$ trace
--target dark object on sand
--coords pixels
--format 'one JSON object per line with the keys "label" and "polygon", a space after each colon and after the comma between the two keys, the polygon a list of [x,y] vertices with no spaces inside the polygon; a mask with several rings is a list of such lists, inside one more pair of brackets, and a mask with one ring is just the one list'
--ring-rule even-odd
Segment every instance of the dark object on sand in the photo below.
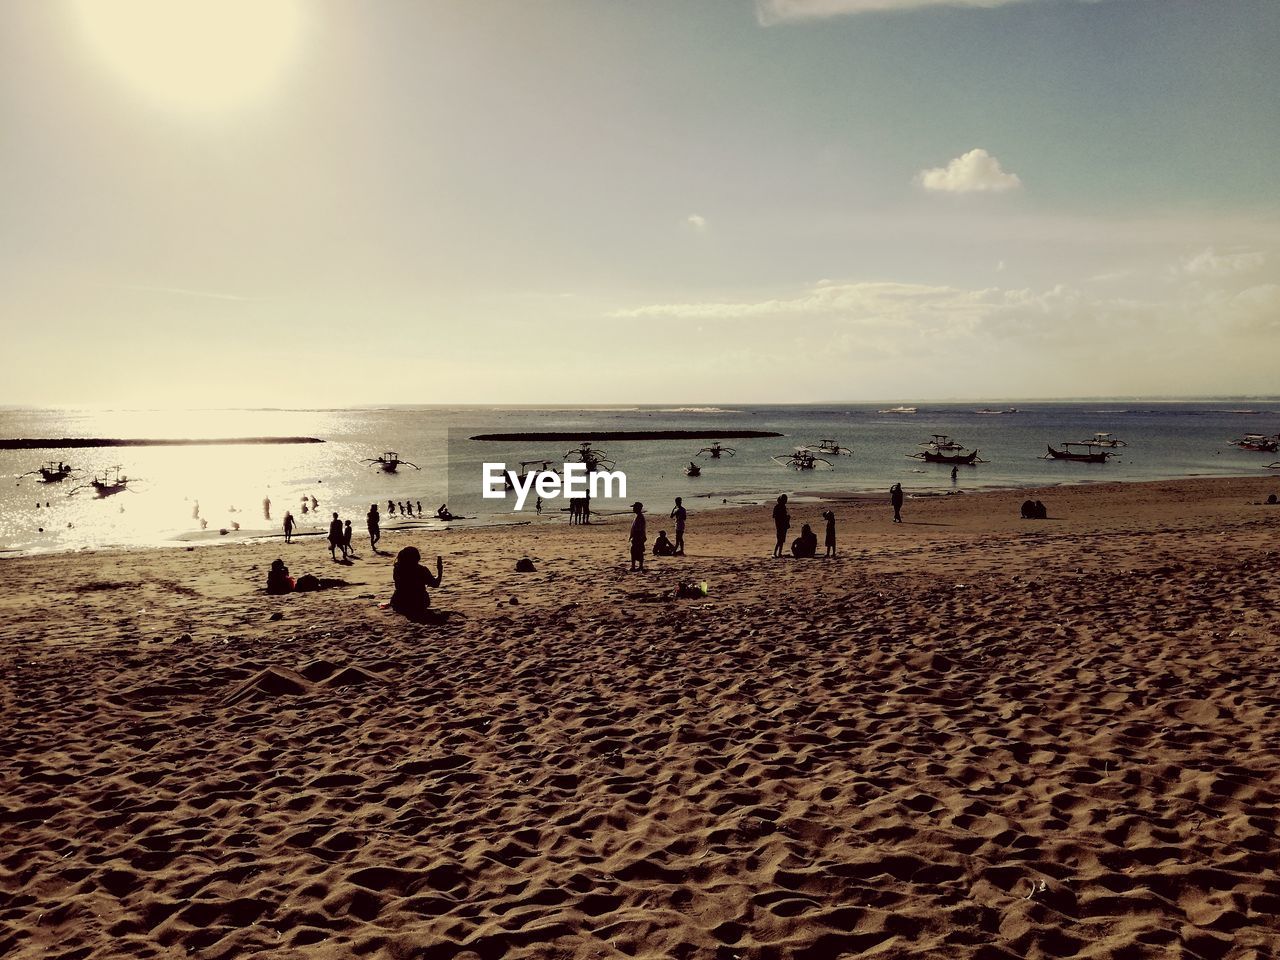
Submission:
{"label": "dark object on sand", "polygon": [[1047,519],[1047,509],[1041,501],[1027,500],[1023,502],[1021,509],[1021,517],[1024,519]]}
{"label": "dark object on sand", "polygon": [[699,599],[704,598],[707,594],[705,582],[701,584],[690,582],[680,582],[677,587],[676,596],[679,599]]}
{"label": "dark object on sand", "polygon": [[1276,494],[1272,493],[1267,498],[1266,503],[1269,505],[1275,505],[1279,502]]}
{"label": "dark object on sand", "polygon": [[517,561],[515,568],[516,572],[525,573],[531,573],[536,572],[536,568],[532,560],[528,556]]}
{"label": "dark object on sand", "polygon": [[310,574],[306,574],[296,579],[295,590],[298,592],[309,592],[321,590],[321,585],[319,579],[315,576]]}
{"label": "dark object on sand", "polygon": [[268,594],[275,595],[287,594],[293,591],[295,587],[295,580],[289,576],[289,572],[282,559],[276,559],[272,564],[267,577],[266,590]]}

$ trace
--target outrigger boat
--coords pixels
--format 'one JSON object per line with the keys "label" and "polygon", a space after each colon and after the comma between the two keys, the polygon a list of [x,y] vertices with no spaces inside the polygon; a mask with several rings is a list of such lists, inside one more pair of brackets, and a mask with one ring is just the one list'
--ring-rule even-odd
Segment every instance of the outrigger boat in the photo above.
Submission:
{"label": "outrigger boat", "polygon": [[593,449],[589,441],[585,441],[580,444],[578,449],[567,451],[563,458],[565,463],[572,463],[576,462],[585,464],[587,473],[592,473],[602,466],[607,470],[612,470],[615,465],[615,461],[607,456],[606,451]]}
{"label": "outrigger boat", "polygon": [[820,439],[817,443],[808,445],[805,449],[815,453],[823,453],[833,455],[852,455],[852,449],[841,445],[834,439]]}
{"label": "outrigger boat", "polygon": [[[1086,443],[1065,442],[1062,450],[1057,450],[1047,444],[1047,455],[1040,459],[1050,459],[1092,463],[1105,463],[1109,457],[1116,455],[1108,451],[1092,449],[1094,445]],[[1071,450],[1071,447],[1087,446],[1088,452],[1082,453]]]}
{"label": "outrigger boat", "polygon": [[[520,471],[518,475],[518,480],[522,488],[527,488],[527,479],[530,472],[529,467],[535,465],[538,469],[532,470],[532,474],[550,473],[559,475],[549,466],[556,461],[540,459],[537,460],[520,461]],[[509,473],[503,475],[507,489],[514,489],[514,484]]]}
{"label": "outrigger boat", "polygon": [[24,477],[39,474],[41,483],[49,483],[60,482],[71,476],[74,471],[72,466],[61,461],[49,461],[40,467],[20,476]]}
{"label": "outrigger boat", "polygon": [[1019,412],[1017,408],[1011,407],[999,410],[988,408],[983,408],[973,412],[978,415],[995,415],[1014,414]]}
{"label": "outrigger boat", "polygon": [[920,459],[929,463],[957,465],[973,465],[990,462],[979,458],[979,450],[974,450],[966,454],[954,453],[956,454],[947,453],[936,450],[927,450],[906,456],[912,459]]}
{"label": "outrigger boat", "polygon": [[1082,446],[1116,448],[1128,446],[1126,442],[1117,438],[1113,438],[1111,434],[1106,432],[1096,432],[1091,440],[1081,441],[1077,444]]}
{"label": "outrigger boat", "polygon": [[1257,434],[1247,434],[1240,438],[1230,441],[1231,444],[1241,449],[1251,451],[1273,453],[1280,447],[1280,436],[1269,436]]}
{"label": "outrigger boat", "polygon": [[909,415],[917,413],[917,407],[901,406],[889,408],[877,410],[878,414],[898,414]]}
{"label": "outrigger boat", "polygon": [[701,469],[695,462],[690,461],[687,467],[684,468],[684,475],[691,477],[699,477],[701,474]]}
{"label": "outrigger boat", "polygon": [[775,456],[770,459],[782,466],[788,466],[798,470],[811,470],[816,469],[819,463],[825,464],[829,469],[834,467],[831,461],[824,458],[815,456],[812,452],[803,447],[797,447],[795,452],[787,456]]}
{"label": "outrigger boat", "polygon": [[98,498],[104,498],[126,490],[132,479],[120,474],[121,466],[116,465],[95,476],[89,483],[78,486],[69,491],[68,496],[75,494],[79,489],[92,488]]}
{"label": "outrigger boat", "polygon": [[712,459],[720,459],[725,452],[732,457],[737,453],[735,448],[722,445],[718,440],[711,445],[712,446],[701,448],[696,455],[699,456],[705,453],[709,455]]}
{"label": "outrigger boat", "polygon": [[947,435],[938,435],[936,434],[931,436],[931,440],[923,442],[919,445],[923,447],[927,447],[939,452],[946,451],[960,451],[966,449],[963,445],[955,441]]}
{"label": "outrigger boat", "polygon": [[377,458],[367,458],[362,461],[371,465],[378,465],[385,473],[395,473],[401,465],[407,465],[420,470],[419,466],[411,462],[400,459],[397,452],[393,451],[388,451],[383,453]]}

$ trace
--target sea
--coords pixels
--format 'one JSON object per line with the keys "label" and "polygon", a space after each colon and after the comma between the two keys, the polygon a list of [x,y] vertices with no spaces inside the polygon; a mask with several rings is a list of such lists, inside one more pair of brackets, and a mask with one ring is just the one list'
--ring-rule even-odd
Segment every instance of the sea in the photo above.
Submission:
{"label": "sea", "polygon": [[[107,447],[0,450],[0,556],[177,544],[208,544],[278,536],[285,511],[292,512],[303,534],[323,533],[333,512],[352,521],[359,539],[370,504],[379,504],[384,529],[566,522],[566,501],[549,498],[538,516],[531,499],[519,512],[513,496],[488,500],[482,496],[482,462],[561,461],[580,445],[574,441],[474,441],[477,434],[680,430],[699,432],[705,440],[600,440],[592,446],[627,476],[626,498],[592,500],[595,517],[624,514],[635,499],[664,516],[678,495],[692,514],[733,504],[767,503],[781,493],[800,499],[840,493],[883,492],[899,481],[909,496],[1050,485],[1210,476],[1274,475],[1280,490],[1279,455],[1244,451],[1229,442],[1243,435],[1280,432],[1280,397],[1203,401],[1104,400],[1059,402],[871,403],[854,404],[584,407],[551,408],[405,406],[332,409],[0,409],[0,438],[69,438],[180,439],[306,436],[324,441],[314,444]],[[1088,440],[1101,431],[1125,442],[1104,465],[1044,459],[1047,445]],[[950,436],[984,461],[957,470],[915,459],[934,433]],[[828,456],[812,470],[795,470],[785,460],[796,448],[832,439],[853,452]],[[100,499],[87,484],[96,473],[116,468],[129,479],[125,491]],[[57,483],[44,483],[30,472],[49,460],[71,463],[76,475]],[[392,475],[371,462],[388,450],[408,462]],[[734,452],[716,460],[698,451],[719,439]],[[774,431],[777,438],[724,439],[731,431]],[[443,503],[457,519],[447,524],[432,517]],[[701,466],[701,476],[685,475],[690,460]]]}

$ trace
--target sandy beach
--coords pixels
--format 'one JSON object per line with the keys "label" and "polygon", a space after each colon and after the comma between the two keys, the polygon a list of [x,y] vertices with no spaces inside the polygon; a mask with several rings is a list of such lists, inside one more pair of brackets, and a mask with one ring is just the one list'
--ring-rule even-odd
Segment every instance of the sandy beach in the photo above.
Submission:
{"label": "sandy beach", "polygon": [[[865,957],[1262,959],[1280,954],[1280,586],[1276,578],[1280,507],[1262,504],[1280,477],[1085,486],[909,499],[899,526],[880,497],[837,500],[840,554],[835,560],[774,560],[768,505],[692,514],[686,558],[652,559],[645,574],[626,572],[627,520],[391,534],[348,567],[333,564],[319,539],[8,559],[0,563],[0,738],[0,955],[13,958],[180,957],[678,958],[682,960]],[[455,614],[442,626],[414,625],[386,609],[394,551],[411,543],[446,566],[432,605]],[[292,569],[349,583],[321,592],[269,598],[261,588],[276,556]],[[793,537],[806,521],[821,535],[820,502],[793,503]],[[1017,507],[1028,494],[1047,503],[1049,520],[1021,521]],[[678,581],[707,581],[705,599],[674,600]],[[664,527],[669,504],[649,504],[651,538]],[[537,573],[515,573],[520,557],[533,557]]]}

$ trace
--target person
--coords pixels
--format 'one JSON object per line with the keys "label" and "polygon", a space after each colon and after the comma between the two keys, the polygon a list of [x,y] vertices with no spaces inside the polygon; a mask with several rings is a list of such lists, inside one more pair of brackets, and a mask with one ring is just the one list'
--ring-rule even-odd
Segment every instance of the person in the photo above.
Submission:
{"label": "person", "polygon": [[285,542],[290,543],[296,523],[294,518],[291,512],[287,511],[283,520],[283,528],[285,536]]}
{"label": "person", "polygon": [[414,515],[413,510],[413,505],[412,501],[406,501],[406,515],[411,517]]}
{"label": "person", "polygon": [[826,549],[826,556],[830,557],[836,555],[836,519],[833,511],[829,510],[823,512],[822,516],[826,523],[824,544]]}
{"label": "person", "polygon": [[[333,512],[331,522],[329,528],[328,538],[331,554],[331,559],[337,561],[336,552],[342,546],[343,530],[343,526],[341,521],[337,512]],[[343,554],[343,559],[345,559],[345,550]]]}
{"label": "person", "polygon": [[419,516],[421,516],[423,511],[422,505],[420,500],[416,501],[417,509]]}
{"label": "person", "polygon": [[542,496],[536,496],[535,507],[536,515],[540,516],[542,511],[543,501]]}
{"label": "person", "polygon": [[580,523],[588,525],[591,523],[590,518],[591,512],[589,487],[582,500]]}
{"label": "person", "polygon": [[378,506],[375,502],[371,506],[367,516],[367,527],[370,539],[371,548],[376,554],[377,550],[377,544],[380,539],[380,518]]}
{"label": "person", "polygon": [[424,620],[430,602],[426,587],[438,588],[442,580],[443,565],[441,556],[436,557],[436,571],[434,575],[421,564],[421,556],[417,547],[404,547],[398,554],[393,569],[393,579],[394,589],[390,603],[392,609],[413,620]]}
{"label": "person", "polygon": [[659,532],[651,553],[655,556],[675,556],[677,553],[677,548],[669,539],[665,530]]}
{"label": "person", "polygon": [[269,496],[266,496],[263,501],[263,507],[264,519],[269,521],[271,518],[270,514],[271,502]]}
{"label": "person", "polygon": [[958,466],[953,466],[951,473],[951,480],[954,485],[958,480]]}
{"label": "person", "polygon": [[894,483],[890,489],[890,498],[894,513],[893,523],[902,523],[900,513],[904,498],[903,490],[900,483]]}
{"label": "person", "polygon": [[397,501],[397,507],[400,515],[405,515],[405,508],[403,502]]}
{"label": "person", "polygon": [[675,521],[675,555],[685,556],[684,536],[687,514],[687,510],[682,506],[682,497],[676,497],[674,507],[670,515]]}
{"label": "person", "polygon": [[301,504],[301,511],[303,515],[309,514],[309,505],[305,497]]}
{"label": "person", "polygon": [[195,500],[193,505],[192,516],[193,519],[200,519],[200,508],[199,501]]}
{"label": "person", "polygon": [[310,498],[310,504],[313,511],[318,509],[319,501],[312,495]]}
{"label": "person", "polygon": [[387,507],[388,515],[393,515],[395,512],[395,504],[393,500],[389,499],[387,502]]}
{"label": "person", "polygon": [[787,494],[778,496],[773,512],[773,517],[776,533],[776,543],[773,553],[773,557],[782,557],[785,538],[790,526],[790,517],[787,508]]}
{"label": "person", "polygon": [[436,512],[436,517],[443,521],[450,521],[455,518],[448,509],[446,504],[442,503]]}
{"label": "person", "polygon": [[812,558],[816,556],[817,538],[809,524],[803,524],[801,534],[791,545],[791,552],[795,558]]}
{"label": "person", "polygon": [[631,569],[634,572],[637,568],[643,573],[644,567],[644,549],[647,538],[645,517],[643,511],[643,504],[637,501],[631,506],[635,516],[629,532]]}
{"label": "person", "polygon": [[295,581],[289,574],[288,568],[284,564],[282,559],[277,558],[272,564],[267,577],[266,592],[270,595],[280,595],[292,592],[295,586]]}
{"label": "person", "polygon": [[350,520],[346,520],[344,526],[342,548],[344,559],[347,559],[353,552],[351,543],[353,535],[352,525]]}

